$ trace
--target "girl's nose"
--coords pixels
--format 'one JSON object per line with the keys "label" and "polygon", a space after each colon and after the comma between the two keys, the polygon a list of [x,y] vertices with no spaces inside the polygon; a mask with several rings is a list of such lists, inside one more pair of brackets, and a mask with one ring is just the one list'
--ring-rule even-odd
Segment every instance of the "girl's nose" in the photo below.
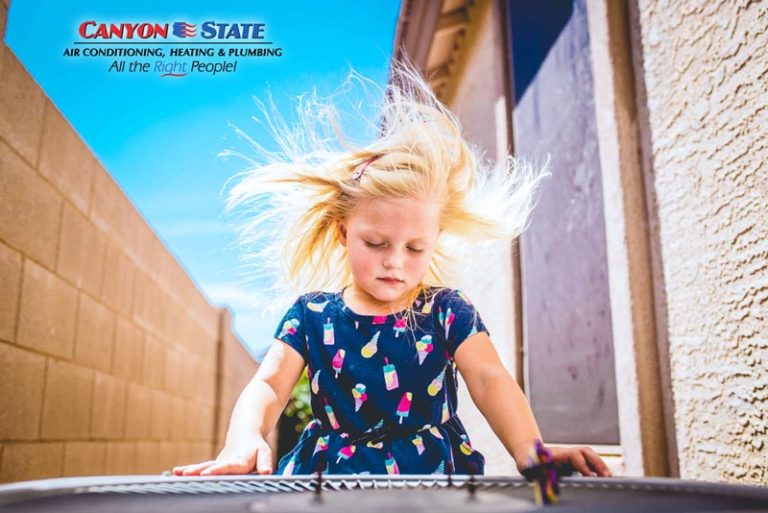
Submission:
{"label": "girl's nose", "polygon": [[384,255],[383,266],[388,269],[393,269],[402,268],[404,260],[404,256],[402,252],[396,249],[392,249]]}

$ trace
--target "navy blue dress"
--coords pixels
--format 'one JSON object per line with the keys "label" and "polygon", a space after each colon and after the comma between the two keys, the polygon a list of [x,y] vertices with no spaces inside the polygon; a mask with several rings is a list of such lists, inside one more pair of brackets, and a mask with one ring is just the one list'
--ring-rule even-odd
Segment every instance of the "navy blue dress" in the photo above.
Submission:
{"label": "navy blue dress", "polygon": [[282,319],[274,337],[294,348],[307,361],[313,419],[304,429],[296,446],[279,461],[277,473],[282,475],[311,474],[320,470],[332,474],[442,474],[450,471],[461,474],[483,474],[485,457],[473,448],[462,424],[456,415],[457,401],[456,367],[453,356],[458,346],[474,333],[487,330],[472,304],[461,291],[447,288],[429,287],[413,304],[414,315],[367,316],[354,313],[343,301],[341,292],[314,292],[300,296]]}

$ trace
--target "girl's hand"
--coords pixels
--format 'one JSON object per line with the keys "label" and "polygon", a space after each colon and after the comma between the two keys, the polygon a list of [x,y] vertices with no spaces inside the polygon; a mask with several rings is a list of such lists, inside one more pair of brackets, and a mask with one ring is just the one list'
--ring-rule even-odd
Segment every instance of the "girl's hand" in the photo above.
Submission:
{"label": "girl's hand", "polygon": [[551,451],[555,463],[559,466],[565,466],[569,465],[584,476],[590,477],[596,474],[599,477],[612,477],[612,474],[603,460],[595,451],[588,447],[567,447],[550,446],[546,447]]}
{"label": "girl's hand", "polygon": [[216,459],[194,464],[178,466],[173,468],[173,474],[177,476],[202,476],[228,474],[249,474],[257,470],[257,474],[266,475],[272,473],[272,450],[263,438],[256,438],[246,443],[228,443],[220,453]]}

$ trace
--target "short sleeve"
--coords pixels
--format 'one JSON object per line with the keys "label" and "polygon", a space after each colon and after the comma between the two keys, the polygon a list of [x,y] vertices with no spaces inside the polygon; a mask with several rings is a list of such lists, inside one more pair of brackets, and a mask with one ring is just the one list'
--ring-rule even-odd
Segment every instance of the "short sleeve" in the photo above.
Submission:
{"label": "short sleeve", "polygon": [[286,343],[298,352],[304,359],[306,363],[308,360],[308,348],[306,340],[304,305],[304,296],[300,296],[296,301],[287,311],[278,325],[274,337]]}
{"label": "short sleeve", "polygon": [[476,333],[483,331],[489,333],[482,319],[474,306],[464,293],[459,290],[447,289],[438,307],[438,319],[440,326],[444,331],[447,349],[451,358],[462,343],[468,338]]}

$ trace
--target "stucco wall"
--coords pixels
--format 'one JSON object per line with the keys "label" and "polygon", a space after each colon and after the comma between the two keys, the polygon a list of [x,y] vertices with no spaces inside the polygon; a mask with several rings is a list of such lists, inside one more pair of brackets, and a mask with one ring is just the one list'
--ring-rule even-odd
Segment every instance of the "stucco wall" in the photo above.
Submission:
{"label": "stucco wall", "polygon": [[768,2],[691,0],[664,2],[638,0],[636,10],[641,42],[638,51],[644,73],[641,79],[647,99],[650,182],[655,195],[658,213],[658,242],[668,313],[670,366],[681,477],[768,484],[768,164],[766,129],[768,125]]}

